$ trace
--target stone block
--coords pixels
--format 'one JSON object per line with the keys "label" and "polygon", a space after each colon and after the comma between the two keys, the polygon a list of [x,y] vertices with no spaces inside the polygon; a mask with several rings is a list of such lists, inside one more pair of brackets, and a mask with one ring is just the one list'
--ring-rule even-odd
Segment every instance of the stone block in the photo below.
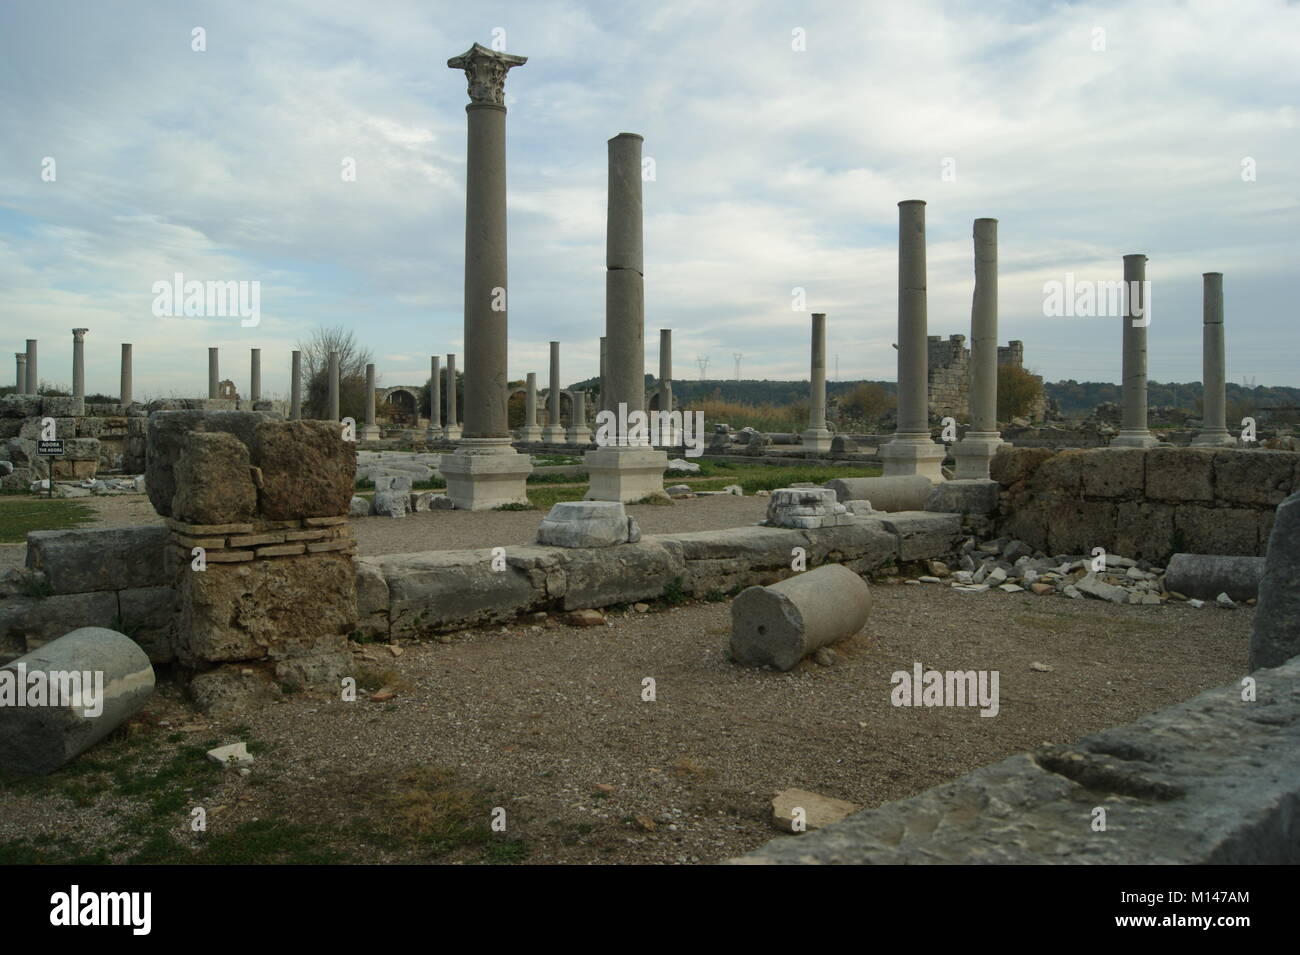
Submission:
{"label": "stone block", "polygon": [[[1250,644],[1250,666],[1253,671],[1263,667],[1278,667],[1290,660],[1289,667],[1300,674],[1300,662],[1296,658],[1300,653],[1300,492],[1288,497],[1278,508],[1275,522],[1269,539]],[[1294,690],[1290,695],[1291,700],[1297,699]]]}
{"label": "stone block", "polygon": [[842,820],[862,808],[852,803],[800,789],[787,789],[777,794],[772,801],[774,826],[782,831],[799,833],[815,831]]}
{"label": "stone block", "polygon": [[1187,503],[1175,509],[1175,526],[1174,537],[1177,551],[1190,553],[1236,555],[1258,555],[1261,548],[1258,537],[1259,521],[1255,511],[1241,508],[1215,508]]}
{"label": "stone block", "polygon": [[1214,468],[1217,451],[1210,448],[1153,448],[1146,451],[1147,465],[1145,494],[1148,499],[1175,502],[1203,502],[1207,504],[1214,502]]}
{"label": "stone block", "polygon": [[1002,485],[992,480],[970,479],[949,481],[934,486],[925,501],[922,509],[926,511],[965,514],[990,514],[997,510]]}
{"label": "stone block", "polygon": [[0,602],[0,637],[23,641],[29,646],[36,646],[56,639],[74,630],[86,627],[111,628],[116,621],[118,610],[117,595],[110,591],[55,595],[40,599],[29,597],[13,597]]}
{"label": "stone block", "polygon": [[1115,539],[1117,504],[1108,502],[1063,501],[1047,511],[1047,526],[1048,546],[1043,550],[1055,554],[1089,554],[1094,547],[1105,547]]}
{"label": "stone block", "polygon": [[145,650],[151,662],[158,664],[170,662],[175,659],[174,644],[176,616],[180,606],[179,595],[172,586],[147,586],[118,591],[118,626]]}
{"label": "stone block", "polygon": [[254,432],[259,423],[279,417],[271,413],[230,411],[179,410],[154,412],[148,417],[147,432],[146,489],[155,511],[163,516],[171,516],[172,499],[176,491],[174,468],[181,451],[182,442],[186,435],[194,431],[227,433],[236,436],[246,448],[252,448]]}
{"label": "stone block", "polygon": [[900,511],[924,509],[927,500],[936,486],[929,478],[922,475],[892,477],[838,478],[827,482],[825,487],[834,492],[836,501],[842,503],[848,500],[868,500],[875,511]]}
{"label": "stone block", "polygon": [[358,630],[363,637],[371,638],[388,635],[390,595],[382,568],[375,563],[375,558],[362,558],[356,559],[358,615]]}
{"label": "stone block", "polygon": [[578,501],[556,503],[538,527],[537,544],[567,547],[608,547],[640,539],[640,533],[634,520],[627,515],[621,502],[605,501]]}
{"label": "stone block", "polygon": [[957,514],[937,513],[921,511],[904,511],[881,515],[881,525],[884,530],[895,535],[898,541],[898,560],[903,561],[920,560],[945,557],[953,553],[962,534],[962,516]]}
{"label": "stone block", "polygon": [[355,485],[356,453],[352,444],[343,440],[341,427],[333,422],[303,420],[287,421],[264,420],[257,424],[253,432],[252,463],[261,469],[263,477],[260,503],[261,515],[271,520],[347,515]]}
{"label": "stone block", "polygon": [[70,396],[41,396],[41,416],[59,418],[75,418],[85,416],[85,408],[84,399]]}
{"label": "stone block", "polygon": [[135,526],[28,532],[26,567],[44,572],[54,594],[81,593],[167,585],[170,581],[170,574],[164,562],[168,528],[158,525]]}
{"label": "stone block", "polygon": [[[1116,503],[1115,533],[1107,550],[1137,559],[1143,559],[1164,562],[1174,551],[1174,514],[1176,509],[1174,505],[1143,501],[1135,502]],[[1103,543],[1096,546],[1107,546]]]}
{"label": "stone block", "polygon": [[1214,489],[1216,501],[1223,504],[1275,508],[1293,491],[1297,465],[1300,461],[1300,454],[1288,451],[1224,449],[1214,452]]}
{"label": "stone block", "polygon": [[219,524],[246,521],[253,517],[257,508],[257,491],[251,478],[248,448],[234,435],[217,432],[190,431],[180,438],[170,477],[174,479],[175,489],[168,513],[181,521],[196,524]]}
{"label": "stone block", "polygon": [[566,549],[559,551],[559,568],[565,579],[561,608],[567,611],[588,608],[595,608],[656,598],[662,595],[666,587],[679,577],[685,578],[686,566],[679,551],[660,542],[646,539],[636,543],[613,548],[587,549]]}
{"label": "stone block", "polygon": [[1054,491],[1066,498],[1072,497],[1077,498],[1082,496],[1084,475],[1089,468],[1088,456],[1090,452],[1077,450],[1065,450],[1048,457],[1037,467],[1027,485],[1030,489]]}
{"label": "stone block", "polygon": [[196,675],[190,682],[188,689],[190,695],[200,710],[210,716],[221,718],[244,713],[283,698],[283,693],[270,672],[263,667],[251,667],[227,664]]}
{"label": "stone block", "polygon": [[470,551],[433,551],[368,558],[367,562],[383,576],[388,592],[389,633],[393,636],[418,635],[442,630],[510,619],[540,604],[545,594],[533,586],[526,571],[507,563],[504,570],[492,570],[493,556],[490,548]]}
{"label": "stone block", "polygon": [[1146,451],[1134,448],[1103,448],[1080,452],[1083,463],[1082,476],[1082,490],[1085,497],[1118,498],[1141,498],[1144,492]]}

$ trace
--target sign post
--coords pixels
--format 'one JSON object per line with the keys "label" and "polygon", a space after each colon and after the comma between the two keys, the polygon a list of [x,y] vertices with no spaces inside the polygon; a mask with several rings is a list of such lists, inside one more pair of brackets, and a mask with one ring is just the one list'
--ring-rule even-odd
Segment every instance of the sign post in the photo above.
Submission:
{"label": "sign post", "polygon": [[64,439],[38,440],[38,455],[47,456],[48,486],[48,498],[53,499],[54,478],[53,473],[54,458],[64,456],[65,451]]}

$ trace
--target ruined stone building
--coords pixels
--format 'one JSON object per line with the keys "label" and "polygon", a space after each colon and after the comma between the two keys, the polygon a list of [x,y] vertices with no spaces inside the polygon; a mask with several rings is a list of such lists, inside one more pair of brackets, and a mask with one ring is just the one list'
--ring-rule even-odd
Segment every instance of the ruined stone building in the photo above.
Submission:
{"label": "ruined stone building", "polygon": [[[946,341],[939,336],[928,336],[928,398],[930,415],[936,419],[951,415],[961,423],[969,419],[969,395],[971,380],[971,351],[966,345],[966,335],[952,334]],[[1014,340],[998,348],[998,366],[1008,365],[1023,368],[1024,347],[1022,341]],[[1045,415],[1047,398],[1044,394],[1035,405],[1030,416],[1034,420],[1041,420]]]}

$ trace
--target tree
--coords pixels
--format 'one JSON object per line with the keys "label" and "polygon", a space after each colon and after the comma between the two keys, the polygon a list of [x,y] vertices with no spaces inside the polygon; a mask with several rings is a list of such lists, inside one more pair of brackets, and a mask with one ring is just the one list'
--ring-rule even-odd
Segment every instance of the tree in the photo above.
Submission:
{"label": "tree", "polygon": [[890,409],[895,406],[895,398],[881,385],[869,382],[860,382],[850,394],[840,400],[840,408],[848,416],[869,423],[875,422]]}
{"label": "tree", "polygon": [[1003,364],[998,367],[997,390],[997,419],[1004,422],[1016,417],[1027,417],[1043,396],[1043,386],[1042,379],[1018,365]]}
{"label": "tree", "polygon": [[353,332],[337,326],[333,328],[317,328],[306,342],[299,341],[298,347],[302,354],[304,382],[304,417],[321,420],[328,418],[328,379],[329,357],[332,352],[338,352],[340,375],[340,415],[360,422],[364,421],[367,400],[366,389],[366,366],[373,361],[372,353],[359,345]]}

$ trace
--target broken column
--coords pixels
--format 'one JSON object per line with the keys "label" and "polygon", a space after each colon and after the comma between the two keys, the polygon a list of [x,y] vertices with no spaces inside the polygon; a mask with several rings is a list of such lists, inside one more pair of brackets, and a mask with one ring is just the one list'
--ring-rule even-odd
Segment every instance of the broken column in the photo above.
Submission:
{"label": "broken column", "polygon": [[367,363],[366,368],[366,389],[365,422],[360,434],[361,440],[374,440],[380,438],[380,431],[376,423],[375,394],[375,367],[374,363]]}
{"label": "broken column", "polygon": [[529,457],[514,450],[508,426],[507,361],[507,250],[504,81],[509,70],[526,62],[526,58],[492,50],[475,43],[466,53],[448,60],[448,67],[465,71],[471,103],[466,107],[468,126],[464,293],[465,401],[463,434],[454,453],[444,457],[439,470],[447,485],[447,496],[458,509],[485,510],[508,504],[527,503],[526,478],[532,469]]}
{"label": "broken column", "polygon": [[547,424],[542,433],[542,440],[548,443],[564,443],[565,433],[561,420],[560,356],[558,341],[550,341],[549,377],[550,381],[547,403]]}
{"label": "broken column", "polygon": [[770,586],[751,586],[740,593],[732,603],[731,659],[743,665],[770,666],[783,671],[792,669],[804,657],[822,647],[856,635],[866,623],[871,603],[868,585],[858,574],[839,564],[826,564]]}
{"label": "broken column", "polygon": [[300,420],[302,416],[302,385],[301,362],[301,351],[293,350],[291,356],[291,397],[290,420]]}
{"label": "broken column", "polygon": [[623,132],[608,141],[608,182],[606,302],[607,374],[605,410],[598,422],[597,448],[584,456],[591,482],[586,499],[635,502],[651,496],[664,497],[663,476],[668,454],[651,447],[648,423],[645,419],[644,344],[644,278],[642,184],[642,136]]}
{"label": "broken column", "polygon": [[441,437],[442,431],[442,407],[441,358],[436,355],[430,355],[430,377],[429,392],[430,412],[427,439],[433,441]]}
{"label": "broken column", "polygon": [[340,357],[338,351],[333,351],[328,354],[327,375],[327,417],[329,421],[336,422],[340,421],[340,392],[341,388],[340,375]]}
{"label": "broken column", "polygon": [[208,396],[209,400],[216,400],[219,396],[219,357],[218,348],[214,347],[208,347]]}
{"label": "broken column", "polygon": [[147,654],[135,641],[116,631],[100,627],[82,627],[49,642],[0,669],[0,770],[22,774],[46,774],[59,768],[111,733],[142,707],[153,693],[155,677]]}
{"label": "broken column", "polygon": [[832,438],[826,426],[825,313],[812,313],[811,364],[808,428],[801,434],[802,444],[805,450],[821,453],[829,452]]}
{"label": "broken column", "polygon": [[74,336],[73,349],[72,387],[74,398],[85,399],[85,375],[84,336],[89,329],[83,328],[73,328],[72,332]]}
{"label": "broken column", "polygon": [[38,395],[40,383],[37,364],[37,349],[38,341],[34,339],[27,339],[26,344],[26,386],[25,393],[31,395]]}
{"label": "broken column", "polygon": [[25,394],[27,386],[27,376],[26,372],[27,356],[25,352],[15,352],[16,366],[16,381],[15,394]]}
{"label": "broken column", "polygon": [[520,441],[525,442],[536,442],[541,439],[542,431],[537,422],[537,399],[536,372],[529,372],[526,379],[525,392],[525,415],[524,424],[520,432]]}
{"label": "broken column", "polygon": [[928,375],[925,201],[907,200],[899,203],[899,278],[897,365],[898,389],[896,433],[892,440],[879,449],[885,477],[921,474],[936,483],[944,480],[941,469],[946,448],[932,440],[928,422]]}
{"label": "broken column", "polygon": [[447,354],[445,382],[446,402],[445,425],[443,429],[444,438],[450,441],[455,441],[460,439],[462,432],[458,419],[456,370],[456,354]]}
{"label": "broken column", "polygon": [[133,403],[133,380],[132,357],[132,343],[121,343],[120,372],[120,388],[119,403],[124,410]]}
{"label": "broken column", "polygon": [[536,541],[543,545],[580,548],[613,546],[624,543],[639,541],[641,536],[639,528],[634,519],[626,514],[622,502],[590,501],[576,501],[556,503],[539,526]]}
{"label": "broken column", "polygon": [[250,403],[255,403],[261,400],[261,348],[251,348],[250,353]]}
{"label": "broken column", "polygon": [[1203,402],[1202,429],[1192,442],[1192,446],[1235,446],[1236,441],[1226,428],[1226,372],[1222,273],[1203,273]]}
{"label": "broken column", "polygon": [[1123,257],[1125,314],[1123,322],[1122,391],[1122,413],[1121,430],[1110,442],[1111,447],[1151,447],[1159,442],[1148,430],[1147,385],[1147,327],[1150,321],[1150,314],[1145,276],[1146,256],[1142,254],[1131,254]]}
{"label": "broken column", "polygon": [[571,419],[567,434],[568,443],[585,447],[591,442],[591,433],[586,422],[586,393],[581,391],[573,391],[571,395]]}
{"label": "broken column", "polygon": [[998,267],[997,262],[997,219],[980,218],[974,224],[975,283],[972,306],[971,329],[971,347],[970,428],[952,450],[956,465],[955,478],[959,481],[988,481],[990,462],[1002,442],[997,424]]}

